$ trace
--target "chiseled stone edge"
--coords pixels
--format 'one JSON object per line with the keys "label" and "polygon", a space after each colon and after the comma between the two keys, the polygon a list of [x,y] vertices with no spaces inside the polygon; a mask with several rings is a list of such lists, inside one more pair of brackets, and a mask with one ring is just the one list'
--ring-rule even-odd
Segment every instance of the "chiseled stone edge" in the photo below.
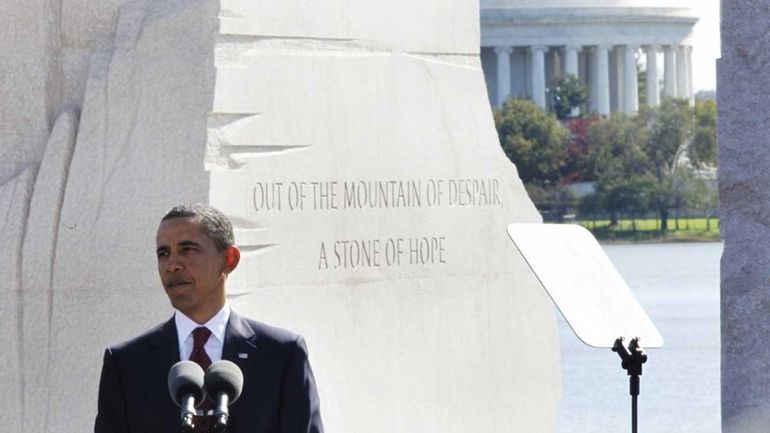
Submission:
{"label": "chiseled stone edge", "polygon": [[41,415],[47,410],[49,367],[51,360],[49,348],[52,300],[52,278],[59,227],[59,217],[71,158],[74,150],[78,116],[74,110],[66,110],[59,115],[50,135],[36,180],[30,206],[22,254],[21,274],[23,283],[21,289],[22,314],[21,321],[21,358],[23,367],[21,371],[23,387],[22,412],[23,416],[21,432],[32,433],[47,431],[46,417]]}
{"label": "chiseled stone edge", "polygon": [[22,333],[21,322],[24,311],[21,295],[22,278],[21,274],[22,248],[32,192],[38,166],[29,166],[14,178],[0,186],[0,198],[4,197],[8,200],[0,203],[3,219],[0,225],[0,243],[3,247],[3,253],[0,257],[0,341],[2,345],[0,352],[0,399],[5,406],[0,413],[0,425],[3,431],[16,432],[21,430],[21,423],[23,406],[24,386],[22,376],[21,337]]}

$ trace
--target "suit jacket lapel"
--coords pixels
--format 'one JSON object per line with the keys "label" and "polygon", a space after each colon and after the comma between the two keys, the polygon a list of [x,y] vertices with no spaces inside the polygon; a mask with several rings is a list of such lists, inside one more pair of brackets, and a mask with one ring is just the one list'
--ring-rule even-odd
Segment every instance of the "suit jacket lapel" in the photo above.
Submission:
{"label": "suit jacket lapel", "polygon": [[157,337],[152,340],[158,351],[159,366],[172,365],[180,360],[179,344],[175,322],[172,315],[172,318],[163,324],[158,331]]}
{"label": "suit jacket lapel", "polygon": [[242,365],[255,356],[256,347],[256,335],[253,330],[243,318],[233,311],[231,313],[225,335],[225,340],[223,348],[222,359],[228,360],[237,364],[242,367]]}
{"label": "suit jacket lapel", "polygon": [[151,413],[143,414],[151,418],[150,424],[157,427],[157,431],[171,432],[178,429],[179,410],[174,404],[168,394],[166,385],[168,373],[171,366],[180,360],[179,347],[175,322],[173,316],[170,320],[161,325],[152,341],[156,355],[157,362],[155,363],[154,372],[146,372],[152,375],[151,383],[155,384],[152,399],[157,400],[154,405],[155,410]]}

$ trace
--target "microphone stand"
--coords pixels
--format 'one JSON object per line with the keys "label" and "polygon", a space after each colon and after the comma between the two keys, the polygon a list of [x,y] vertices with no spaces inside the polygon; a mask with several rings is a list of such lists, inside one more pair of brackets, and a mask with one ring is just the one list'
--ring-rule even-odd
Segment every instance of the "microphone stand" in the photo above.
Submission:
{"label": "microphone stand", "polygon": [[195,407],[195,399],[193,395],[189,394],[184,397],[183,411],[182,411],[180,427],[179,429],[180,433],[194,433],[194,416],[196,412]]}
{"label": "microphone stand", "polygon": [[640,377],[642,374],[642,364],[647,361],[647,356],[640,345],[638,337],[632,339],[627,348],[623,344],[624,338],[620,337],[614,341],[612,351],[618,353],[622,361],[621,364],[622,368],[627,371],[629,378],[630,393],[632,400],[632,433],[637,433],[638,414],[637,413],[637,398],[640,392]]}
{"label": "microphone stand", "polygon": [[212,416],[215,417],[215,422],[211,427],[208,433],[226,433],[227,425],[229,417],[229,413],[228,406],[230,402],[227,393],[222,393],[217,400],[217,405],[216,410]]}

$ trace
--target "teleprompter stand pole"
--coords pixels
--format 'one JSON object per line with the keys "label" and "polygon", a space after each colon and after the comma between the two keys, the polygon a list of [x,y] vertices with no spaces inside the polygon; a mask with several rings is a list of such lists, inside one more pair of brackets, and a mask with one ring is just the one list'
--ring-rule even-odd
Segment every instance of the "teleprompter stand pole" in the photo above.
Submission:
{"label": "teleprompter stand pole", "polygon": [[622,368],[627,371],[629,378],[630,394],[632,398],[632,433],[637,433],[637,398],[640,392],[640,377],[642,374],[642,366],[647,360],[647,356],[639,343],[639,338],[633,338],[627,348],[623,343],[625,338],[619,337],[614,343],[612,351],[618,353],[622,361],[621,364]]}

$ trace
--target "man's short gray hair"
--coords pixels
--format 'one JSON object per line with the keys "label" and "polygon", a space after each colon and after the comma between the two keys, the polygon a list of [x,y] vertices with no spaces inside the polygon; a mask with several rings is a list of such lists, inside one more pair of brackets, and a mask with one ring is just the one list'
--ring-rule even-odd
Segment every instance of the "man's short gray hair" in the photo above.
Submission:
{"label": "man's short gray hair", "polygon": [[216,208],[203,204],[197,203],[192,204],[184,204],[175,206],[168,211],[161,220],[161,222],[174,218],[185,218],[190,217],[198,219],[200,231],[212,239],[219,251],[223,251],[229,247],[235,245],[232,225],[228,217]]}

